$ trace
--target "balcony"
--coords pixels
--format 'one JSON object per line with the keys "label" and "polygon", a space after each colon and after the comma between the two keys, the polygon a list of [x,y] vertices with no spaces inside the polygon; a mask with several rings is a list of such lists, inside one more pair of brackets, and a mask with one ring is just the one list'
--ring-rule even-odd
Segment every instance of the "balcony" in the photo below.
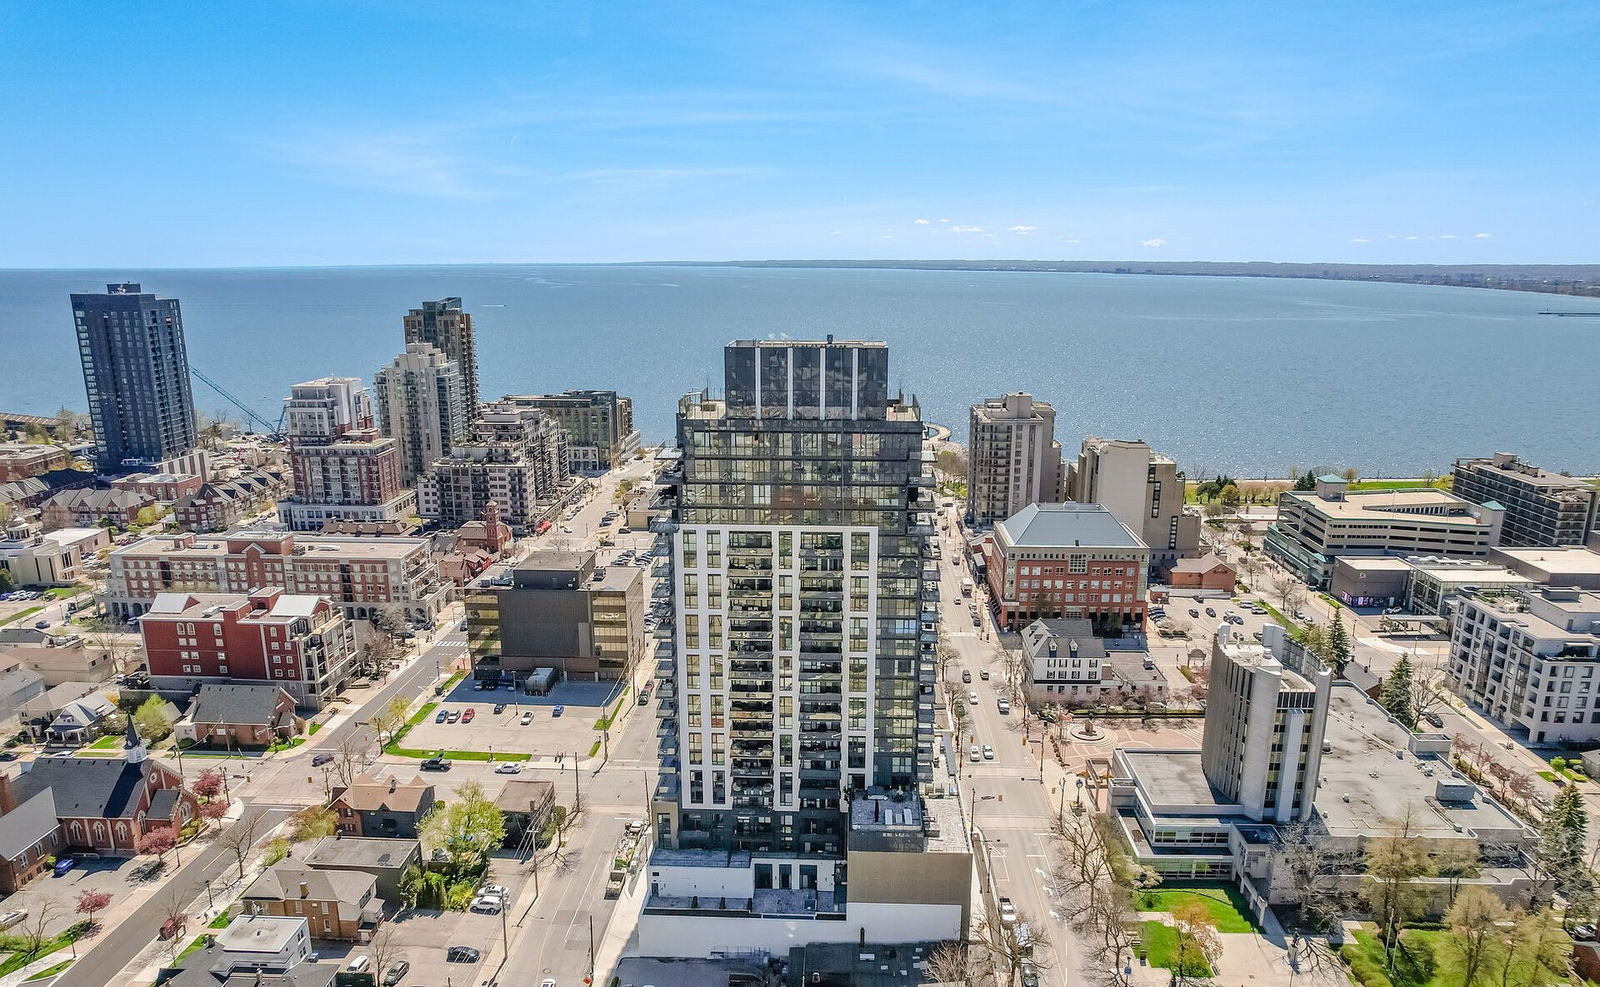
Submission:
{"label": "balcony", "polygon": [[[654,795],[655,800],[676,802],[679,798],[681,787],[680,778],[675,775],[664,775],[659,776]],[[680,834],[680,841],[682,836],[687,834]]]}
{"label": "balcony", "polygon": [[910,478],[909,485],[913,487],[930,488],[935,487],[937,482],[932,473],[919,473]]}
{"label": "balcony", "polygon": [[663,738],[677,735],[677,721],[675,717],[670,716],[661,720],[656,731],[657,736]]}
{"label": "balcony", "polygon": [[656,704],[655,709],[656,715],[658,719],[664,719],[674,716],[676,711],[674,704],[664,702]]}
{"label": "balcony", "polygon": [[667,517],[657,517],[651,519],[648,525],[648,530],[653,533],[660,534],[670,534],[675,533],[678,529],[678,524],[673,518]]}

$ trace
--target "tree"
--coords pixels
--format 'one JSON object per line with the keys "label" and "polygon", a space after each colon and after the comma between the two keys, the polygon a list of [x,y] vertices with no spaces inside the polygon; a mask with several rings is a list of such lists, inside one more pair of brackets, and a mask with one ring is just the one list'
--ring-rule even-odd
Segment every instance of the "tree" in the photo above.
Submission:
{"label": "tree", "polygon": [[115,674],[122,675],[127,673],[127,658],[134,648],[128,641],[127,629],[109,615],[87,617],[81,624],[91,648],[108,656]]}
{"label": "tree", "polygon": [[1231,507],[1236,506],[1240,503],[1241,495],[1239,487],[1236,484],[1230,483],[1221,488],[1219,495],[1220,499],[1223,504]]}
{"label": "tree", "polygon": [[[1353,647],[1349,634],[1344,625],[1341,608],[1335,606],[1332,615],[1328,630],[1327,653],[1324,657],[1333,669],[1335,677],[1342,677],[1347,666],[1353,659]],[[1414,725],[1415,721],[1414,716],[1409,722]]]}
{"label": "tree", "polygon": [[1460,960],[1463,987],[1469,987],[1476,978],[1498,934],[1498,923],[1506,918],[1507,910],[1496,896],[1481,887],[1468,887],[1452,904],[1445,916],[1448,945]]}
{"label": "tree", "polygon": [[[1510,913],[1514,928],[1501,944],[1501,958],[1499,980],[1501,987],[1542,987],[1566,976],[1571,954],[1571,940],[1562,928],[1553,911],[1546,909],[1529,912],[1515,909]],[[1521,973],[1524,979],[1514,985],[1513,973]]]}
{"label": "tree", "polygon": [[1428,715],[1448,706],[1448,690],[1445,671],[1436,660],[1428,663],[1413,665],[1413,707],[1416,720],[1421,722]]}
{"label": "tree", "polygon": [[172,733],[172,719],[167,709],[167,703],[157,695],[152,695],[141,704],[133,715],[135,727],[141,737],[148,743],[156,743]]}
{"label": "tree", "polygon": [[1341,475],[1346,482],[1353,485],[1360,477],[1360,471],[1355,467],[1347,467],[1342,471]]}
{"label": "tree", "polygon": [[153,829],[141,835],[136,842],[136,849],[138,853],[155,855],[159,859],[164,858],[165,853],[169,852],[177,846],[178,838],[176,831],[170,826],[161,826]]}
{"label": "tree", "polygon": [[[1536,852],[1536,862],[1556,891],[1569,900],[1569,922],[1574,924],[1593,910],[1594,895],[1593,878],[1585,866],[1587,826],[1587,814],[1582,796],[1575,785],[1569,784],[1561,789],[1552,801],[1550,809],[1541,822]],[[1534,905],[1539,903],[1536,891]]]}
{"label": "tree", "polygon": [[459,872],[482,863],[490,852],[504,840],[504,815],[484,794],[481,784],[468,782],[458,789],[453,800],[436,804],[424,818],[418,830],[425,848],[445,850],[454,869]]}
{"label": "tree", "polygon": [[1298,891],[1300,916],[1303,924],[1313,932],[1330,933],[1338,929],[1347,916],[1349,903],[1341,885],[1340,862],[1322,838],[1324,834],[1307,822],[1299,822],[1284,828],[1282,835],[1283,845],[1283,859],[1290,878],[1288,884]]}
{"label": "tree", "polygon": [[95,914],[105,909],[110,903],[113,896],[109,893],[92,889],[83,889],[76,899],[75,910],[78,914],[83,915],[90,928],[93,927]]}
{"label": "tree", "polygon": [[992,981],[992,967],[984,961],[981,950],[974,948],[964,941],[951,940],[939,943],[928,955],[926,968],[927,978],[936,983],[965,984],[971,987]]}
{"label": "tree", "polygon": [[938,471],[944,474],[947,480],[959,482],[966,482],[969,470],[968,458],[965,451],[962,447],[952,444],[948,444],[939,451],[935,460],[935,466]]}
{"label": "tree", "polygon": [[1416,723],[1411,661],[1408,654],[1402,654],[1384,681],[1379,703],[1397,720],[1409,728],[1414,728]]}
{"label": "tree", "polygon": [[1184,984],[1190,976],[1203,977],[1209,974],[1211,958],[1221,949],[1215,923],[1208,909],[1197,901],[1177,905],[1171,912],[1177,936],[1176,953],[1176,964],[1173,970],[1177,984]]}
{"label": "tree", "polygon": [[343,736],[332,753],[334,757],[331,770],[341,786],[349,787],[360,774],[362,769],[371,760],[371,745],[367,734],[363,731],[352,731]]}
{"label": "tree", "polygon": [[[406,722],[409,709],[409,702],[405,697],[396,695],[381,710],[370,717],[369,723],[377,733],[380,746],[394,742],[396,733]],[[384,740],[384,734],[388,734],[388,739]]]}
{"label": "tree", "polygon": [[223,769],[208,767],[199,772],[191,787],[191,792],[203,802],[215,799],[223,793],[225,788],[225,781]]}
{"label": "tree", "polygon": [[1293,484],[1293,490],[1297,492],[1306,492],[1314,490],[1316,487],[1318,475],[1314,468],[1296,477]]}
{"label": "tree", "polygon": [[333,811],[325,806],[313,805],[297,811],[291,816],[289,837],[292,842],[302,842],[332,836],[336,829],[336,821]]}
{"label": "tree", "polygon": [[220,834],[218,841],[222,847],[235,857],[240,880],[244,877],[245,865],[257,838],[261,816],[253,812],[247,812]]}
{"label": "tree", "polygon": [[162,918],[161,935],[169,941],[169,948],[174,959],[178,951],[181,934],[187,924],[188,914],[184,897],[177,887],[172,887],[161,900],[159,913]]}
{"label": "tree", "polygon": [[48,927],[56,908],[56,902],[49,899],[41,899],[36,904],[28,917],[20,937],[24,943],[24,954],[30,961],[40,953],[49,938]]}
{"label": "tree", "polygon": [[209,800],[201,803],[199,807],[199,814],[201,819],[210,824],[218,824],[225,818],[229,810],[228,802],[221,800]]}
{"label": "tree", "polygon": [[1449,840],[1433,857],[1436,874],[1450,880],[1450,902],[1454,903],[1460,893],[1462,880],[1477,877],[1482,871],[1482,848],[1476,840]]}
{"label": "tree", "polygon": [[396,924],[388,921],[371,938],[367,945],[367,951],[371,958],[373,976],[381,978],[383,973],[405,956],[405,944],[401,936],[401,928]]}
{"label": "tree", "polygon": [[[1004,967],[1003,983],[1015,983],[1022,963],[1027,960],[1040,969],[1048,969],[1052,942],[1048,928],[1042,923],[1032,921],[1027,913],[1019,912],[1016,923],[1011,925],[992,923],[982,918],[976,923],[973,941],[982,946],[993,960]],[[1016,930],[1025,925],[1030,929],[1030,940],[1020,942]]]}
{"label": "tree", "polygon": [[1426,899],[1418,882],[1432,873],[1432,864],[1423,841],[1413,838],[1417,827],[1414,808],[1408,807],[1402,817],[1391,824],[1386,835],[1371,840],[1366,851],[1367,880],[1362,884],[1362,894],[1379,926],[1386,964],[1393,967],[1393,951],[1403,924],[1421,914]]}

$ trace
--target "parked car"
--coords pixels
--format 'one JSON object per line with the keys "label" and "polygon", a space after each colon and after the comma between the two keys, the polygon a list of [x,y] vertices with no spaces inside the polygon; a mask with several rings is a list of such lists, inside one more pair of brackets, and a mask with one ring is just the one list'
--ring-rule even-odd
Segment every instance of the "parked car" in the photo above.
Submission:
{"label": "parked car", "polygon": [[532,711],[525,711],[520,718],[520,724],[524,726],[529,725],[533,719],[533,715]]}
{"label": "parked car", "polygon": [[1198,618],[1200,615],[1199,609],[1191,608],[1188,611],[1189,616],[1192,618]]}
{"label": "parked car", "polygon": [[521,765],[515,762],[503,762],[495,767],[495,773],[502,774],[519,774],[522,770]]}
{"label": "parked car", "polygon": [[41,630],[49,628],[51,625],[49,620],[39,620],[34,625],[35,628]]}
{"label": "parked car", "polygon": [[974,763],[982,761],[982,754],[979,746],[975,744],[970,746],[969,753],[969,760]]}
{"label": "parked car", "polygon": [[421,762],[420,769],[424,771],[446,771],[450,770],[451,762],[441,756],[437,756],[426,759]]}
{"label": "parked car", "polygon": [[1039,977],[1037,968],[1030,962],[1024,961],[1021,965],[1021,981],[1022,987],[1038,987],[1039,983]]}
{"label": "parked car", "polygon": [[975,706],[980,702],[978,693],[975,691],[970,691],[968,695],[968,702]]}
{"label": "parked car", "polygon": [[1422,719],[1438,730],[1444,727],[1444,722],[1437,712],[1429,711],[1423,714]]}
{"label": "parked car", "polygon": [[441,709],[437,713],[435,717],[435,723],[443,723],[447,722],[449,715],[449,711]]}
{"label": "parked car", "polygon": [[383,987],[396,987],[404,978],[410,969],[408,961],[401,960],[392,964],[385,973],[382,981]]}
{"label": "parked car", "polygon": [[448,723],[455,723],[459,721],[462,715],[460,711],[450,711],[448,715]]}
{"label": "parked car", "polygon": [[463,723],[469,723],[475,718],[475,708],[468,707],[462,714],[461,719]]}
{"label": "parked car", "polygon": [[474,898],[470,905],[470,911],[487,914],[497,914],[504,908],[504,901],[499,895],[485,894]]}
{"label": "parked car", "polygon": [[970,670],[964,669],[961,674],[961,679],[963,683],[970,683],[972,680],[972,674]]}
{"label": "parked car", "polygon": [[985,760],[993,760],[995,757],[995,753],[993,747],[989,745],[984,745],[982,749],[982,755]]}
{"label": "parked car", "polygon": [[64,875],[75,867],[77,863],[76,858],[70,857],[59,858],[53,869],[54,876],[59,877]]}
{"label": "parked car", "polygon": [[507,709],[507,704],[503,702],[499,702],[494,705],[493,712],[496,715],[502,714]]}
{"label": "parked car", "polygon": [[998,899],[998,910],[1001,921],[1003,925],[1010,926],[1015,924],[1018,918],[1016,910],[1012,901],[1009,897],[1003,896]]}
{"label": "parked car", "polygon": [[481,957],[480,951],[474,947],[462,945],[453,945],[447,948],[447,962],[462,963],[477,963]]}
{"label": "parked car", "polygon": [[552,717],[559,717],[563,715],[564,711],[564,705],[559,704],[552,707]]}
{"label": "parked car", "polygon": [[1215,608],[1209,606],[1205,608],[1205,613],[1207,617],[1216,617],[1217,615]]}

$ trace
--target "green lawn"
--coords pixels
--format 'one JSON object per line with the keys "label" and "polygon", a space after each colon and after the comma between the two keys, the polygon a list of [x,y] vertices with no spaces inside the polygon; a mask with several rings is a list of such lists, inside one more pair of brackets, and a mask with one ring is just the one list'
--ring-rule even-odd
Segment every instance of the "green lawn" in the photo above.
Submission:
{"label": "green lawn", "polygon": [[[1150,966],[1172,970],[1177,964],[1178,936],[1176,929],[1158,921],[1146,921],[1141,923],[1141,948],[1146,951]],[[1210,967],[1200,955],[1185,956],[1183,973],[1189,977],[1208,978],[1213,974]]]}
{"label": "green lawn", "polygon": [[44,591],[44,596],[54,600],[58,600],[71,597],[84,591],[85,587],[77,585],[68,587],[57,587]]}
{"label": "green lawn", "polygon": [[520,761],[531,760],[533,755],[528,753],[499,752],[491,753],[483,751],[457,750],[430,750],[399,748],[391,746],[385,748],[385,753],[396,756],[423,759],[439,756],[452,760],[473,761],[488,761],[492,758],[495,762]]}
{"label": "green lawn", "polygon": [[0,626],[16,622],[24,619],[43,610],[45,608],[41,605],[32,607],[26,608],[7,618],[0,620]]}
{"label": "green lawn", "polygon": [[87,924],[79,921],[62,932],[43,942],[38,950],[31,956],[27,955],[27,940],[19,935],[7,935],[0,938],[0,948],[12,952],[4,961],[0,961],[0,977],[4,977],[22,969],[30,963],[66,947],[76,938],[80,938],[87,930]]}
{"label": "green lawn", "polygon": [[43,980],[51,978],[61,973],[74,962],[72,959],[67,959],[53,965],[35,973],[24,981],[25,983]]}
{"label": "green lawn", "polygon": [[629,692],[630,687],[624,686],[614,706],[609,713],[605,713],[595,721],[593,728],[597,730],[606,730],[611,726],[622,707],[622,702]]}
{"label": "green lawn", "polygon": [[313,722],[309,728],[309,735],[314,735],[322,729],[323,724],[320,722]]}
{"label": "green lawn", "polygon": [[1260,932],[1260,927],[1251,915],[1241,894],[1232,886],[1213,884],[1198,884],[1193,886],[1173,885],[1133,893],[1135,910],[1171,912],[1178,906],[1197,902],[1205,906],[1220,933],[1243,933]]}
{"label": "green lawn", "polygon": [[108,735],[98,739],[82,748],[88,750],[110,750],[118,747],[125,737],[118,735]]}
{"label": "green lawn", "polygon": [[1261,600],[1261,606],[1266,609],[1273,620],[1288,630],[1292,636],[1298,638],[1303,634],[1302,626],[1282,613],[1265,600]]}

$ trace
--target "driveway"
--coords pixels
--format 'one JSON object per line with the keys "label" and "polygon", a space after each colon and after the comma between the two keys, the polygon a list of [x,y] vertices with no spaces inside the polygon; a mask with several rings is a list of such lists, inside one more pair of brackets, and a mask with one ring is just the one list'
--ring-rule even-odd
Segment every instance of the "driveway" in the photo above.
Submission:
{"label": "driveway", "polygon": [[[45,931],[50,934],[58,933],[84,917],[75,912],[77,898],[85,890],[96,890],[112,895],[114,905],[136,890],[151,887],[150,882],[138,880],[131,875],[150,858],[107,858],[96,860],[80,860],[76,866],[61,877],[55,877],[49,870],[6,899],[2,910],[26,909],[30,916],[8,931],[15,933],[31,928],[43,908],[50,909]],[[173,863],[170,854],[163,875],[173,869]],[[162,874],[154,879],[159,883]]]}

